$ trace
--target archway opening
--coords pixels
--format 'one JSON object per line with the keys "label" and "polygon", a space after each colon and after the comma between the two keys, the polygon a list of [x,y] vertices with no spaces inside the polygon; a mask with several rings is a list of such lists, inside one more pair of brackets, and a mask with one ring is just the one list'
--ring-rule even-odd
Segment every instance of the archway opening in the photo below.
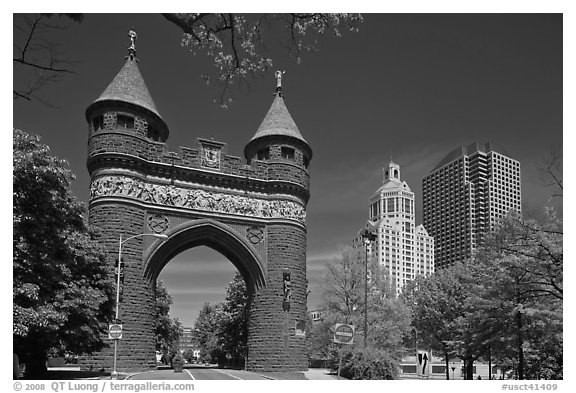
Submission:
{"label": "archway opening", "polygon": [[189,221],[167,232],[168,237],[166,241],[154,244],[145,257],[144,277],[152,283],[156,283],[156,300],[158,305],[159,293],[163,293],[163,288],[158,286],[158,280],[165,281],[164,288],[176,302],[171,316],[162,315],[157,322],[176,317],[185,323],[171,327],[172,333],[176,327],[180,329],[180,336],[177,343],[172,343],[172,348],[162,347],[161,337],[157,336],[157,360],[167,363],[178,353],[190,362],[206,362],[221,365],[242,367],[247,356],[248,320],[250,305],[253,293],[265,285],[264,264],[258,253],[238,231],[225,224],[209,219]]}
{"label": "archway opening", "polygon": [[161,363],[167,364],[178,351],[190,368],[199,363],[217,364],[221,366],[243,368],[247,353],[247,321],[250,299],[245,281],[236,267],[219,252],[204,246],[199,246],[184,251],[172,258],[164,267],[157,278],[157,296],[162,297],[166,291],[171,299],[169,315],[159,321],[159,333],[169,332],[169,328],[180,330],[180,336],[171,343],[167,342],[170,337],[157,337],[157,359]]}

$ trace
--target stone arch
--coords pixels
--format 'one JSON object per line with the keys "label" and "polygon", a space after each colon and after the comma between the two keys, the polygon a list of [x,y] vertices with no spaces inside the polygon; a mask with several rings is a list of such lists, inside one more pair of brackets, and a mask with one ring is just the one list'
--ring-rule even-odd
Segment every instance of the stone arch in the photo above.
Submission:
{"label": "stone arch", "polygon": [[217,251],[230,260],[243,276],[250,291],[257,290],[266,286],[266,267],[265,263],[251,244],[239,233],[229,226],[213,219],[200,219],[186,222],[175,227],[165,233],[169,238],[162,242],[155,242],[151,249],[143,257],[144,266],[143,273],[145,279],[152,281],[156,279],[163,268],[171,259],[181,252],[197,246],[206,246]]}

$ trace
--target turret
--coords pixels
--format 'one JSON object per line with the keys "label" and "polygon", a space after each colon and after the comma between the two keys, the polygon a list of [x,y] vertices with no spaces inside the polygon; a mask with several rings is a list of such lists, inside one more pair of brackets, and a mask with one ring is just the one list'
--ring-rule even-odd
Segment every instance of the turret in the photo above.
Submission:
{"label": "turret", "polygon": [[277,83],[273,101],[271,106],[255,134],[245,147],[244,151],[246,159],[249,164],[256,160],[268,162],[269,167],[269,180],[283,180],[301,185],[305,192],[305,203],[308,199],[309,177],[308,169],[312,156],[312,150],[308,143],[301,134],[287,108],[283,97],[281,83],[283,72],[277,70],[276,75]]}
{"label": "turret", "polygon": [[169,131],[167,126],[158,111],[150,94],[138,67],[135,46],[136,34],[134,30],[130,30],[129,34],[131,41],[126,62],[120,71],[104,91],[86,110],[86,119],[89,125],[90,137],[100,132],[112,132],[116,131],[135,134],[146,139],[159,142],[165,142],[168,137]]}

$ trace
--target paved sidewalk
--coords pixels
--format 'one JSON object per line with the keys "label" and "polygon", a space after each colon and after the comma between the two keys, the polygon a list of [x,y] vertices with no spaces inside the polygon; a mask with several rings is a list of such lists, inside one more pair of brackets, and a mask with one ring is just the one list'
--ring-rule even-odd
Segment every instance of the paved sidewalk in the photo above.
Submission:
{"label": "paved sidewalk", "polygon": [[327,369],[315,368],[311,368],[304,372],[305,377],[309,380],[346,380],[346,378],[340,377],[339,377],[335,374],[331,374],[331,371]]}

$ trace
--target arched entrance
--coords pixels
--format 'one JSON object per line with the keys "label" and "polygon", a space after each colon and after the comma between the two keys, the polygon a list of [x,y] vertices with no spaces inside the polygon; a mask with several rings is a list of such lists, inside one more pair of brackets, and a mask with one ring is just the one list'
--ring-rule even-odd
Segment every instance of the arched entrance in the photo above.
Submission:
{"label": "arched entrance", "polygon": [[246,282],[248,290],[252,293],[266,286],[265,278],[266,266],[256,250],[244,237],[230,226],[212,219],[200,219],[185,223],[167,232],[168,239],[162,242],[156,243],[152,246],[148,254],[143,257],[144,265],[144,278],[155,281],[163,267],[175,256],[185,250],[199,246],[206,246],[217,251],[229,260],[240,272]]}
{"label": "arched entrance", "polygon": [[[118,346],[118,371],[131,371],[155,367],[154,306],[154,281],[166,263],[181,251],[201,245],[210,247],[227,257],[240,271],[253,292],[248,327],[248,368],[252,370],[285,371],[307,369],[304,328],[306,319],[306,206],[310,196],[308,168],[313,152],[300,133],[285,105],[279,80],[273,102],[257,131],[244,148],[245,161],[229,153],[226,143],[198,138],[194,146],[180,148],[175,152],[168,150],[165,144],[169,134],[168,127],[157,110],[138,68],[135,49],[132,44],[125,65],[103,93],[85,110],[89,128],[87,165],[91,178],[89,208],[89,223],[100,229],[101,241],[108,253],[111,273],[117,263],[119,239],[132,239],[122,246],[124,277],[119,313],[123,326],[123,337]],[[82,368],[111,370],[113,349],[108,348],[83,360]],[[162,241],[147,234],[164,234],[168,239]]]}

